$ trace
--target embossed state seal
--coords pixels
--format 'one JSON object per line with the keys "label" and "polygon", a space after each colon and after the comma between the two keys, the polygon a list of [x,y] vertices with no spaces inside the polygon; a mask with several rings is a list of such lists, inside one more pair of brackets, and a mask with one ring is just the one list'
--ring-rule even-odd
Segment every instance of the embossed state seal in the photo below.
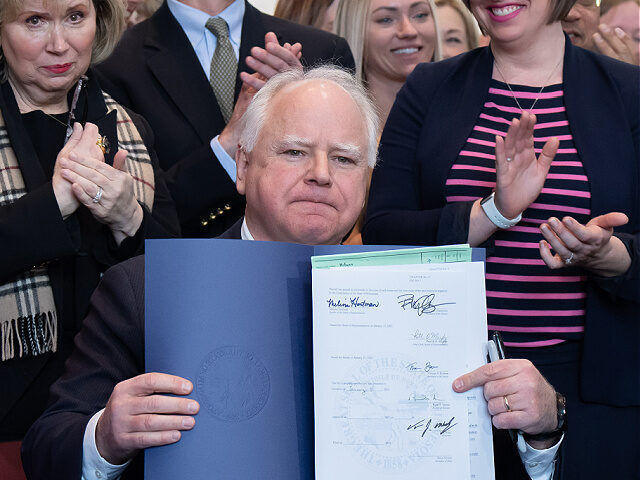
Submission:
{"label": "embossed state seal", "polygon": [[209,353],[202,362],[197,379],[197,396],[208,412],[218,419],[231,422],[239,422],[247,420],[257,415],[265,406],[269,398],[271,387],[269,374],[263,363],[256,355],[237,346],[223,346]]}
{"label": "embossed state seal", "polygon": [[[449,390],[448,380],[443,381],[432,375],[425,369],[416,367],[417,363],[408,358],[402,358],[395,354],[380,354],[356,365],[348,381],[334,383],[334,419],[337,431],[342,430],[341,441],[334,441],[334,446],[346,447],[373,472],[392,475],[401,472],[413,471],[437,457],[439,444],[445,439],[440,433],[429,427],[437,422],[421,425],[431,418],[439,418],[443,409],[448,408],[448,402],[440,399],[440,391]],[[423,426],[418,432],[416,424]],[[443,382],[446,388],[439,388]]]}

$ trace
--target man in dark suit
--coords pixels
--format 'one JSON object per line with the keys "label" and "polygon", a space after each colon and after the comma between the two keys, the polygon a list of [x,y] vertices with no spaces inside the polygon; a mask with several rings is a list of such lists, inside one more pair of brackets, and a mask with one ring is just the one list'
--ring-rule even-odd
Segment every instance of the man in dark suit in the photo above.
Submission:
{"label": "man in dark suit", "polygon": [[[251,81],[246,71],[252,69],[268,77],[283,69],[295,66],[300,45],[290,53],[285,48],[300,42],[302,48],[300,61],[304,67],[330,61],[347,68],[353,68],[354,61],[346,41],[340,37],[263,14],[244,0],[167,0],[150,19],[127,31],[110,59],[98,66],[102,85],[117,101],[144,116],[153,128],[161,168],[168,174],[166,180],[176,204],[184,236],[210,237],[219,235],[243,214],[244,201],[235,188],[233,157],[238,133],[232,117],[226,121],[211,83],[221,75],[214,72],[217,38],[205,25],[209,17],[224,18],[229,28],[229,39],[237,61],[237,74],[231,73],[235,79],[235,99],[239,96],[243,79]],[[221,137],[217,149],[211,141],[223,131],[228,120],[232,131],[225,131],[226,146]],[[267,32],[274,32],[271,45],[264,44]]]}
{"label": "man in dark suit", "polygon": [[[161,373],[144,373],[144,257],[136,257],[109,270],[92,298],[90,312],[75,340],[75,347],[64,374],[51,390],[50,407],[28,432],[23,444],[23,464],[28,478],[87,479],[142,478],[141,449],[179,441],[181,431],[193,428],[199,407],[196,401],[186,398],[193,388],[189,380]],[[314,244],[337,244],[352,228],[364,204],[370,168],[375,164],[378,126],[376,114],[364,90],[351,75],[339,69],[324,67],[306,72],[291,71],[273,79],[259,92],[243,118],[246,127],[239,141],[237,182],[239,191],[247,197],[246,215],[224,237],[231,238],[284,241]]]}

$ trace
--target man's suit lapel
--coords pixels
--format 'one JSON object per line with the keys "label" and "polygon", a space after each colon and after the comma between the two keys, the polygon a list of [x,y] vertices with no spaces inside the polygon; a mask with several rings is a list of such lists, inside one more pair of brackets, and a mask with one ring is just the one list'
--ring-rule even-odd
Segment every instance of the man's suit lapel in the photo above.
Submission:
{"label": "man's suit lapel", "polygon": [[235,96],[236,100],[243,85],[239,75],[242,71],[250,73],[254,71],[248,67],[246,63],[246,57],[250,55],[251,48],[255,46],[264,47],[264,38],[267,32],[263,19],[264,14],[245,1],[245,12],[242,24],[241,44],[240,44],[238,68],[237,70],[238,74],[236,81]]}
{"label": "man's suit lapel", "polygon": [[148,57],[147,63],[150,69],[166,92],[196,131],[204,143],[210,141],[213,131],[219,132],[223,129],[225,124],[214,94],[188,38],[170,11],[165,2],[150,20],[149,31],[145,43],[145,48],[157,51]]}

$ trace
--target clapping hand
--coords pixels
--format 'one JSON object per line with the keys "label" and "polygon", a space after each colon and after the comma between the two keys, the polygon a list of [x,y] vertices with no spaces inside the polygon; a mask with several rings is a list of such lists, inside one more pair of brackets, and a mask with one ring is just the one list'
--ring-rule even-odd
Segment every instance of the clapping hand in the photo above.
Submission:
{"label": "clapping hand", "polygon": [[299,42],[291,46],[288,42],[281,46],[274,32],[268,32],[265,36],[265,48],[255,47],[251,48],[251,55],[247,57],[246,61],[247,65],[263,77],[253,77],[245,72],[241,72],[240,76],[242,81],[248,84],[258,90],[263,87],[267,80],[277,74],[288,70],[295,69],[302,71],[303,68],[300,62],[302,46]]}
{"label": "clapping hand", "polygon": [[523,112],[520,119],[514,119],[507,132],[506,139],[497,135],[495,148],[496,164],[496,184],[495,205],[503,216],[509,219],[515,218],[521,213],[538,197],[543,186],[552,161],[557,151],[559,144],[558,138],[553,137],[546,142],[539,157],[535,155],[533,135],[536,117],[528,112]]}
{"label": "clapping hand", "polygon": [[265,48],[255,47],[251,48],[251,56],[246,58],[247,65],[256,71],[252,74],[241,72],[240,77],[243,83],[242,87],[231,116],[225,128],[220,134],[218,138],[219,143],[231,158],[235,158],[235,156],[242,127],[240,120],[254,96],[265,84],[269,78],[279,73],[292,69],[303,70],[300,62],[302,45],[298,43],[293,45],[286,43],[281,47],[274,32],[270,32],[265,35]]}
{"label": "clapping hand", "polygon": [[635,65],[640,65],[640,61],[638,48],[633,39],[628,36],[623,30],[618,27],[612,30],[609,26],[602,24],[598,28],[599,31],[593,35],[595,45],[599,51],[603,54],[621,61]]}
{"label": "clapping hand", "polygon": [[72,191],[78,202],[88,208],[96,220],[109,226],[118,244],[128,236],[134,236],[142,222],[143,214],[142,208],[135,198],[132,177],[126,170],[125,163],[127,152],[122,150],[115,154],[113,167],[104,162],[104,156],[96,141],[100,136],[96,125],[88,123],[83,127],[78,124],[74,125],[74,134],[81,132],[81,138],[58,159],[61,177],[71,184]]}
{"label": "clapping hand", "polygon": [[628,217],[624,214],[619,212],[612,212],[592,219],[584,226],[571,217],[564,217],[561,222],[558,218],[552,217],[545,223],[541,225],[540,229],[545,239],[540,241],[539,247],[541,256],[547,266],[552,269],[557,269],[569,266],[580,266],[602,276],[614,276],[622,274],[629,268],[631,260],[625,247],[620,240],[612,236],[614,227],[625,225],[628,221]]}
{"label": "clapping hand", "polygon": [[[88,136],[84,140],[81,147],[78,145],[84,137],[84,132],[81,124],[76,123],[73,128],[72,135],[58,154],[54,168],[52,179],[53,192],[59,207],[61,215],[65,219],[76,211],[80,203],[73,192],[72,185],[62,174],[62,165],[69,156],[70,152],[76,148],[81,148],[86,147]],[[87,153],[91,154],[91,148]],[[94,137],[91,141],[95,141]]]}

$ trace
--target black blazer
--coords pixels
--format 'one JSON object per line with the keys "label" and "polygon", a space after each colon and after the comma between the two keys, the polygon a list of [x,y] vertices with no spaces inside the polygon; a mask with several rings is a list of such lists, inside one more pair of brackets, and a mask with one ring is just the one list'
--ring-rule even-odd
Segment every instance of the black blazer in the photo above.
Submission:
{"label": "black blazer", "polygon": [[[566,36],[563,78],[565,105],[575,144],[590,181],[592,216],[615,211],[625,212],[631,221],[615,234],[625,243],[632,259],[632,265],[624,276],[606,279],[590,275],[588,283],[581,390],[583,400],[618,406],[640,406],[640,220],[640,68],[575,47]],[[471,202],[447,204],[444,193],[447,175],[476,122],[488,92],[492,71],[493,57],[489,48],[481,48],[445,61],[419,65],[410,76],[396,99],[381,139],[380,164],[373,174],[363,239],[369,244],[437,245],[467,242]],[[491,238],[484,246],[491,249]]]}
{"label": "black blazer", "polygon": [[[48,410],[34,424],[25,438],[22,451],[24,468],[29,478],[72,478],[79,479],[81,475],[84,431],[89,420],[98,411],[104,407],[117,383],[141,374],[145,372],[144,355],[144,256],[140,255],[108,269],[91,299],[91,308],[80,332],[75,339],[75,348],[67,363],[64,375],[52,386]],[[143,478],[142,455],[138,455],[123,475],[122,479]],[[218,238],[240,239],[243,217]]]}
{"label": "black blazer", "polygon": [[[161,168],[168,173],[167,183],[174,198],[185,236],[217,236],[230,226],[243,214],[244,202],[236,190],[234,183],[212,153],[210,146],[210,140],[221,132],[225,124],[212,89],[187,37],[165,2],[151,18],[126,32],[112,56],[98,67],[104,87],[118,102],[143,115],[149,122],[156,136],[156,150],[159,156]],[[240,90],[239,72],[248,70],[245,60],[253,46],[264,46],[264,37],[267,32],[274,31],[281,43],[302,43],[302,63],[307,66],[329,61],[353,70],[354,61],[346,41],[334,35],[279,19],[262,13],[247,3],[242,26],[236,97]],[[215,221],[209,220],[211,214],[216,215]],[[209,223],[202,227],[202,220]]]}
{"label": "black blazer", "polygon": [[241,233],[242,225],[244,218],[244,216],[238,220],[227,230],[217,238],[224,239],[241,239]]}
{"label": "black blazer", "polygon": [[[103,272],[109,267],[143,251],[145,238],[180,236],[179,225],[174,206],[164,181],[156,174],[153,213],[144,209],[144,218],[137,235],[125,241],[117,248],[107,227],[99,222],[82,206],[66,220],[62,219],[52,188],[51,179],[47,177],[38,159],[29,134],[25,131],[20,113],[10,86],[6,82],[1,86],[0,105],[12,146],[18,159],[28,193],[15,202],[0,207],[0,246],[4,252],[0,266],[0,282],[4,283],[34,265],[47,264],[59,321],[59,343],[57,352],[35,357],[16,358],[0,363],[0,382],[3,386],[0,402],[0,441],[21,439],[28,428],[44,409],[49,387],[63,371],[65,358],[71,353],[73,337],[80,327],[88,309],[89,299]],[[100,132],[110,138],[110,145],[117,145],[116,112],[108,114],[100,88],[90,71],[86,95],[79,96],[78,112],[84,111],[84,103],[88,103],[86,120],[98,125]],[[152,144],[152,135],[148,126],[140,116],[129,113],[147,146]],[[157,159],[151,147],[149,151],[157,173]],[[113,163],[113,149],[106,159],[107,163]]]}
{"label": "black blazer", "polygon": [[[91,299],[90,311],[84,322],[82,329],[75,339],[75,348],[67,363],[65,373],[51,388],[50,407],[34,424],[28,432],[22,444],[23,467],[29,479],[81,479],[84,430],[89,420],[96,412],[105,407],[115,385],[120,382],[144,372],[144,256],[138,256],[115,266],[107,271]],[[125,471],[122,479],[143,478],[142,459],[140,454]]]}

